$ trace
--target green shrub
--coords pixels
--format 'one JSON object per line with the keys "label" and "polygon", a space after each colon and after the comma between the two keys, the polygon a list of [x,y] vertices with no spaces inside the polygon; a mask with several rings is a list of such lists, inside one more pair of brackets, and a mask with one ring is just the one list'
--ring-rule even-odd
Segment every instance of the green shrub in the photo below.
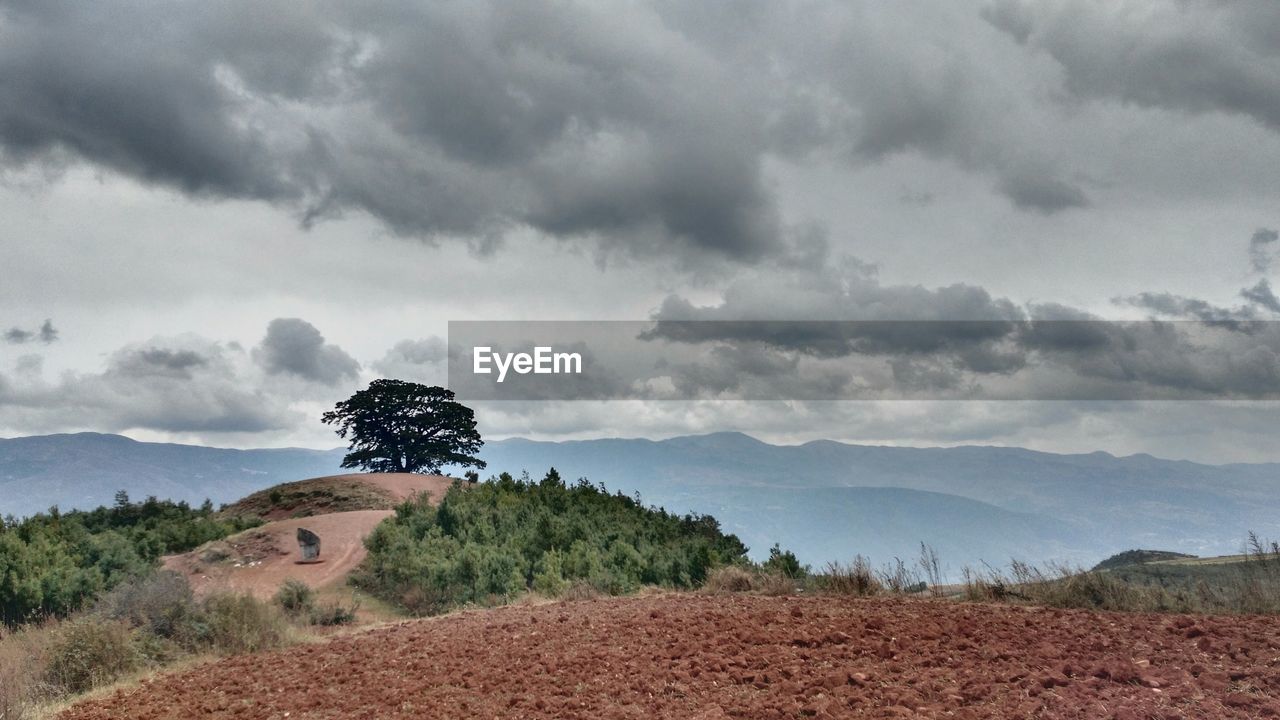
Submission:
{"label": "green shrub", "polygon": [[561,555],[556,549],[550,549],[545,552],[535,568],[532,584],[532,589],[541,594],[548,597],[559,597],[568,587],[570,583],[565,578]]}
{"label": "green shrub", "polygon": [[44,673],[44,681],[66,693],[80,693],[111,682],[139,668],[140,656],[134,645],[132,631],[127,623],[93,616],[87,616],[66,623],[60,627],[49,650]]}
{"label": "green shrub", "polygon": [[348,607],[336,602],[329,602],[311,608],[308,615],[309,624],[321,626],[331,626],[352,624],[356,621],[359,604]]}
{"label": "green shrub", "polygon": [[369,555],[352,580],[373,594],[399,604],[415,613],[438,613],[466,603],[490,604],[510,599],[530,589],[551,596],[563,595],[576,585],[587,584],[598,592],[617,594],[631,592],[646,584],[676,588],[698,588],[716,566],[745,562],[746,549],[737,537],[723,533],[714,517],[698,515],[676,516],[661,509],[644,507],[636,498],[610,493],[583,480],[567,486],[553,469],[538,482],[503,474],[487,482],[468,485],[456,484],[436,507],[425,498],[403,504],[366,539]]}
{"label": "green shrub", "polygon": [[794,553],[790,551],[783,551],[777,543],[770,550],[770,556],[762,565],[766,571],[782,575],[787,578],[801,578],[807,575],[807,569],[801,565]]}
{"label": "green shrub", "polygon": [[315,602],[314,591],[303,582],[295,579],[288,579],[281,586],[274,597],[274,602],[291,615],[297,615],[310,612],[314,607]]}
{"label": "green shrub", "polygon": [[211,503],[194,510],[185,503],[173,503],[149,498],[139,503],[130,503],[126,493],[118,493],[114,507],[65,513],[56,509],[5,525],[0,535],[0,623],[12,627],[39,618],[67,616],[93,602],[97,595],[154,568],[163,554],[181,552],[246,528],[254,521],[225,521],[214,517]]}
{"label": "green shrub", "polygon": [[328,626],[349,624],[355,622],[358,605],[347,607],[337,602],[317,604],[315,592],[304,582],[294,579],[288,579],[281,586],[273,598],[275,605],[282,609],[290,618],[312,625]]}

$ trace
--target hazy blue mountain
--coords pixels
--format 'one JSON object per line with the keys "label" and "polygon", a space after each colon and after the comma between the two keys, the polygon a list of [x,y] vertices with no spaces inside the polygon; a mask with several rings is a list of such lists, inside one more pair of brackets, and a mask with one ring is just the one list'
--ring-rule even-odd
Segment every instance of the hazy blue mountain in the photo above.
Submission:
{"label": "hazy blue mountain", "polygon": [[657,441],[609,439],[553,443],[511,439],[487,445],[484,454],[492,470],[524,468],[536,476],[553,464],[566,478],[586,477],[673,509],[698,508],[713,514],[758,551],[775,541],[791,546],[808,561],[819,562],[860,552],[879,558],[913,554],[920,540],[932,543],[953,563],[1006,562],[1011,557],[1094,562],[1119,550],[1140,547],[1208,554],[1238,551],[1249,529],[1271,538],[1280,535],[1280,464],[1215,466],[1143,456],[1117,457],[1104,453],[1064,455],[998,447],[912,448],[850,445],[821,440],[797,446],[773,446],[736,432]]}
{"label": "hazy blue mountain", "polygon": [[[1067,559],[1090,564],[1121,550],[1138,547],[1207,554],[1237,551],[1249,529],[1268,537],[1280,537],[1280,464],[1213,466],[1144,456],[1116,457],[1103,453],[1063,455],[997,447],[911,448],[860,446],[824,441],[777,447],[736,432],[664,440],[606,439],[555,443],[514,439],[488,443],[483,452],[491,473],[526,470],[536,478],[554,465],[567,480],[583,477],[674,511],[711,513],[762,557],[776,541],[813,565],[864,553],[880,563],[893,557],[914,558],[921,540],[936,547],[953,570],[984,561],[1003,565],[1011,557],[1033,560]],[[340,472],[341,450],[237,450],[137,442],[118,436],[85,433],[0,440],[0,514],[28,514],[56,504],[65,509],[109,503],[120,488],[136,498],[148,495],[199,502],[207,497],[219,504],[281,482]]]}
{"label": "hazy blue mountain", "polygon": [[198,503],[208,498],[216,503],[231,502],[249,493],[281,482],[338,473],[343,452],[300,449],[236,450],[187,445],[138,442],[122,436],[91,433],[82,433],[0,439],[0,515],[27,515],[57,505],[62,509],[89,508],[112,503],[115,492],[124,488],[135,500],[152,494],[160,498]]}

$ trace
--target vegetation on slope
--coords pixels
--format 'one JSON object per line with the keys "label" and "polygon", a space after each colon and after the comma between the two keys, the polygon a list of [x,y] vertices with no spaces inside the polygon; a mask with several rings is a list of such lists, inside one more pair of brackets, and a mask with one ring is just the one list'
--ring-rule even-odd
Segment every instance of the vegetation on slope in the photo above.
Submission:
{"label": "vegetation on slope", "polygon": [[0,523],[0,623],[10,627],[33,619],[70,614],[127,579],[155,567],[161,555],[189,550],[203,543],[223,537],[256,524],[254,520],[216,518],[211,502],[194,509],[187,504],[156,500],[153,496],[135,504],[121,491],[113,507],[62,513],[55,508],[19,521],[10,518]]}
{"label": "vegetation on slope", "polygon": [[246,594],[218,593],[197,599],[183,576],[160,569],[128,579],[81,611],[67,618],[28,624],[0,635],[0,720],[48,717],[50,708],[79,694],[193,658],[258,652],[309,639],[311,625],[351,622],[353,609],[316,603],[310,589],[297,583],[283,590],[273,603]]}
{"label": "vegetation on slope", "polygon": [[1055,607],[1124,611],[1227,614],[1280,614],[1280,544],[1263,542],[1252,532],[1246,544],[1247,552],[1229,559],[1166,559],[1086,571],[1064,565],[1049,564],[1045,569],[1014,560],[1007,573],[988,567],[979,571],[965,570],[965,596],[977,600],[1014,600]]}
{"label": "vegetation on slope", "polygon": [[582,479],[567,486],[553,468],[540,482],[506,475],[467,488],[457,483],[437,507],[423,500],[404,503],[365,540],[369,555],[352,580],[364,589],[416,613],[437,613],[467,602],[492,603],[532,590],[548,595],[560,595],[572,586],[586,584],[600,592],[618,594],[638,589],[642,584],[686,589],[702,585],[712,567],[746,561],[746,548],[735,535],[722,533],[715,518],[705,515],[678,516],[642,505],[639,499],[609,492]]}
{"label": "vegetation on slope", "polygon": [[1197,556],[1170,551],[1133,549],[1118,553],[1107,558],[1094,566],[1093,570],[1106,570],[1163,561],[1181,559],[1192,559]]}

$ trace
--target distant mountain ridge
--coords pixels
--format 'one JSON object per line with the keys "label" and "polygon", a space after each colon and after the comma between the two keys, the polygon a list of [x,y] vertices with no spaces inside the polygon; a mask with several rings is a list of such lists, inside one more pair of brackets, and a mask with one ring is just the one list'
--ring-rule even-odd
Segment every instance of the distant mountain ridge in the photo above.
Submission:
{"label": "distant mountain ridge", "polygon": [[[1103,453],[1064,455],[1001,447],[920,448],[852,445],[822,439],[796,446],[774,446],[738,432],[659,439],[612,439],[548,442],[514,439],[488,442],[481,453],[492,473],[527,471],[536,478],[554,465],[567,480],[582,477],[679,513],[711,513],[762,556],[775,541],[814,565],[863,553],[876,561],[914,558],[922,541],[934,545],[951,565],[1007,562],[1011,556],[1029,560],[1066,559],[1090,565],[1118,551],[1144,546],[1202,555],[1236,552],[1250,529],[1265,537],[1280,537],[1280,464],[1207,465],[1141,455],[1118,457]],[[0,514],[30,514],[55,504],[67,510],[109,503],[117,490],[178,500],[229,502],[271,485],[338,472],[343,451],[295,449],[239,450],[138,442],[119,436],[85,433],[0,440]]]}
{"label": "distant mountain ridge", "polygon": [[[802,558],[816,562],[828,560],[833,548],[846,547],[845,557],[859,551],[877,558],[914,557],[920,541],[928,541],[959,564],[985,561],[1004,564],[1011,557],[1036,560],[1061,559],[1091,564],[1120,550],[1151,547],[1203,555],[1238,551],[1249,529],[1269,538],[1280,535],[1280,463],[1211,465],[1141,456],[1118,457],[1102,452],[1066,455],[1003,447],[924,448],[850,445],[824,439],[794,446],[775,446],[736,432],[664,440],[507,441],[486,445],[484,456],[494,468],[525,467],[537,474],[553,463],[565,477],[585,476],[674,508],[706,508],[756,549],[788,537]],[[879,488],[944,496],[899,495],[892,500],[867,492]],[[781,494],[787,500],[770,512],[761,501]],[[885,517],[902,518],[897,524],[878,522]],[[844,493],[833,499],[830,490]]]}
{"label": "distant mountain ridge", "polygon": [[116,491],[124,489],[135,499],[151,495],[166,499],[198,503],[207,498],[217,503],[230,502],[259,489],[284,482],[340,472],[342,450],[321,451],[297,448],[240,450],[176,444],[141,442],[119,435],[78,433],[0,439],[0,515],[28,515],[56,505],[63,509],[89,508],[112,503]]}

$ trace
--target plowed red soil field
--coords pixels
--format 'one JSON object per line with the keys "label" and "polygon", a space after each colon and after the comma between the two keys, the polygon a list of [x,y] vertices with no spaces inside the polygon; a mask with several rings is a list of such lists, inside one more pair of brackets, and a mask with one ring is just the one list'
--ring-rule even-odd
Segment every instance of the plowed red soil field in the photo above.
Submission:
{"label": "plowed red soil field", "polygon": [[671,595],[509,607],[406,623],[265,655],[230,658],[160,678],[70,708],[63,720],[111,718],[553,718],[895,718],[1242,718],[1275,716],[1280,707],[1280,622],[1262,618],[1211,618],[1097,613],[898,599],[720,597]]}

